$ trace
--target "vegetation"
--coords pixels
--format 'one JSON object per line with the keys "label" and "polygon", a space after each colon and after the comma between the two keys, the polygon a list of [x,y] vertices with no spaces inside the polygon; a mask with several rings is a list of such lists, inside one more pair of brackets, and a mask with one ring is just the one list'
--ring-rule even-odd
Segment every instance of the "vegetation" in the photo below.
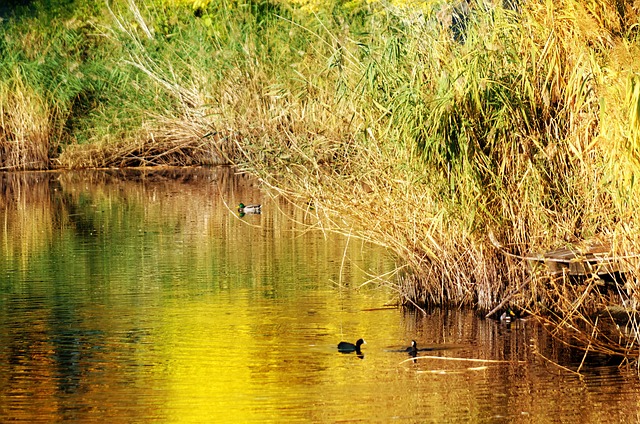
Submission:
{"label": "vegetation", "polygon": [[[327,229],[359,236],[390,248],[399,258],[398,274],[391,281],[406,303],[472,305],[485,312],[500,304],[531,313],[570,331],[591,348],[627,356],[635,347],[638,328],[634,313],[638,294],[638,222],[640,199],[635,179],[640,159],[640,73],[637,11],[632,0],[506,1],[437,1],[409,2],[253,1],[246,3],[223,0],[188,2],[114,0],[102,5],[78,0],[61,5],[29,6],[14,11],[0,27],[0,117],[0,166],[5,169],[214,164],[229,161],[259,176],[265,184],[303,208],[312,207]],[[578,248],[600,244],[609,247],[613,257],[626,258],[627,272],[621,284],[606,285],[595,276],[575,280],[555,277],[525,258],[560,247]],[[629,330],[621,329],[612,340],[601,335],[602,312],[609,303],[624,304]]]}

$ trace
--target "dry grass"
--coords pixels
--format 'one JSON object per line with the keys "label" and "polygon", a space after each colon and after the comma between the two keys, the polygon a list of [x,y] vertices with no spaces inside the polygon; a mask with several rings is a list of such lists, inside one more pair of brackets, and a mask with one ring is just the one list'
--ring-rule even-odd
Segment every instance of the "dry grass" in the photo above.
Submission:
{"label": "dry grass", "polygon": [[49,165],[51,138],[55,133],[52,122],[52,117],[56,113],[42,96],[37,93],[26,84],[23,76],[19,69],[16,69],[12,79],[0,82],[0,170],[48,169]]}
{"label": "dry grass", "polygon": [[227,136],[220,132],[184,120],[156,117],[149,126],[140,132],[139,140],[133,141],[129,139],[118,142],[110,142],[103,145],[88,144],[84,145],[76,145],[68,147],[58,159],[58,166],[69,169],[88,168],[130,167],[153,166],[192,166],[207,165],[212,166],[229,164],[231,159],[237,156],[235,149],[235,135],[227,130]]}
{"label": "dry grass", "polygon": [[[501,21],[478,17],[478,29],[470,29],[465,45],[457,45],[443,33],[420,27],[400,41],[405,60],[388,56],[390,44],[380,46],[380,57],[370,50],[373,61],[346,66],[331,76],[355,90],[332,104],[330,117],[318,106],[328,99],[303,104],[316,114],[301,114],[295,99],[282,108],[265,109],[244,107],[252,113],[233,122],[251,144],[237,146],[244,156],[243,165],[258,175],[266,185],[297,202],[302,209],[311,204],[326,229],[365,239],[390,248],[397,256],[403,272],[386,282],[397,289],[406,304],[470,305],[487,312],[511,294],[505,306],[545,318],[559,329],[572,331],[576,343],[593,351],[629,355],[638,340],[637,325],[618,327],[599,316],[612,304],[624,305],[627,316],[634,317],[638,295],[638,272],[630,269],[624,282],[603,294],[597,278],[557,280],[543,270],[532,272],[527,256],[597,240],[612,244],[611,257],[622,259],[640,252],[637,234],[638,198],[633,175],[638,166],[620,156],[629,155],[627,128],[635,122],[628,112],[603,121],[609,101],[618,108],[619,94],[610,88],[614,72],[631,75],[638,65],[614,70],[605,66],[607,54],[617,49],[615,12],[607,2],[596,5],[607,10],[601,22],[579,2],[531,3],[516,22],[508,14]],[[508,256],[489,241],[491,231],[511,250]],[[270,124],[284,116],[292,123],[290,133]],[[440,75],[441,81],[421,80],[420,69],[429,69],[430,75]],[[626,104],[636,104],[634,82]],[[264,123],[258,132],[245,122]],[[423,51],[424,44],[446,48]],[[336,124],[342,119],[348,125],[348,132]],[[353,51],[346,42],[341,51]],[[360,92],[364,80],[370,86]]]}

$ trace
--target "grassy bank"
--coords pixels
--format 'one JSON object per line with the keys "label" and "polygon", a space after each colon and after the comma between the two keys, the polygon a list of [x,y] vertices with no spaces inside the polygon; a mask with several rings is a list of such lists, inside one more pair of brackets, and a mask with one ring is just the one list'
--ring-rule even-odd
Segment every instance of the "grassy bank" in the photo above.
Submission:
{"label": "grassy bank", "polygon": [[389,280],[406,303],[471,305],[485,312],[508,299],[504,305],[546,318],[595,348],[628,354],[635,345],[635,320],[629,321],[632,332],[620,331],[618,342],[600,339],[594,328],[606,321],[592,314],[612,302],[636,308],[638,273],[632,270],[623,284],[605,287],[594,277],[575,281],[550,277],[542,267],[533,268],[524,257],[558,248],[601,243],[611,245],[612,255],[632,256],[639,251],[637,173],[640,148],[640,70],[636,12],[631,1],[524,1],[504,6],[486,2],[258,2],[242,3],[219,1],[192,3],[114,1],[91,7],[79,0],[71,4],[46,9],[30,8],[2,22],[2,50],[0,164],[4,169],[172,164],[187,165],[232,162],[257,175],[269,187],[321,216],[325,228],[358,236],[388,247],[398,256],[398,274]]}

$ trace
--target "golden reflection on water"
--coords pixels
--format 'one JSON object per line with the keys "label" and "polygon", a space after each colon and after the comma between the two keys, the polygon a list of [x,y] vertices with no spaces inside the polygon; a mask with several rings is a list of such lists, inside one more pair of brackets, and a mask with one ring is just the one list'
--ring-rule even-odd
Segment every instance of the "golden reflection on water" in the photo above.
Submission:
{"label": "golden reflection on water", "polygon": [[[371,421],[440,422],[587,422],[630,422],[638,418],[638,378],[596,363],[586,367],[582,379],[562,371],[535,355],[531,344],[553,361],[575,366],[583,358],[551,340],[543,327],[518,321],[509,326],[479,319],[472,312],[435,310],[428,315],[381,307],[395,297],[388,290],[370,284],[358,289],[370,274],[381,274],[395,266],[384,251],[339,236],[304,230],[297,222],[313,223],[311,212],[265,195],[252,180],[235,175],[230,168],[180,170],[2,174],[1,183],[0,330],[0,421],[47,422],[70,420],[81,422],[305,422]],[[420,355],[451,358],[470,358],[506,361],[481,363],[418,357],[414,362],[402,350],[414,338],[420,347],[438,348]],[[337,352],[336,345],[340,340],[353,341],[364,336],[363,358]],[[263,202],[263,215],[239,217],[235,209],[238,203]]]}

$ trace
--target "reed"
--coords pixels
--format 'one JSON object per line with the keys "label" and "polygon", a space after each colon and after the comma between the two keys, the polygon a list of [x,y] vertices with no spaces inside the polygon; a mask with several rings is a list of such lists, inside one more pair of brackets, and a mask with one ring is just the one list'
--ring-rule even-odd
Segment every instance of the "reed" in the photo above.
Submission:
{"label": "reed", "polygon": [[[479,0],[456,5],[432,0],[414,6],[398,1],[387,3],[247,3],[213,1],[193,9],[152,1],[142,3],[115,0],[108,2],[107,19],[68,29],[68,41],[83,33],[104,56],[100,61],[79,60],[81,74],[61,92],[44,95],[43,112],[64,140],[55,163],[65,167],[232,163],[258,176],[264,184],[318,218],[323,230],[340,232],[388,247],[398,259],[398,274],[388,281],[404,303],[469,305],[486,312],[509,297],[505,305],[551,320],[560,328],[578,329],[585,346],[593,346],[603,320],[593,313],[612,300],[628,306],[632,317],[637,299],[638,274],[632,266],[624,282],[604,296],[596,280],[577,282],[556,279],[523,258],[558,248],[598,241],[611,244],[613,256],[631,257],[640,250],[637,233],[639,204],[637,191],[640,73],[634,9],[626,2],[598,0],[527,1],[510,8]],[[636,340],[626,334],[614,351],[622,351]],[[72,52],[87,52],[80,42]],[[57,54],[66,61],[77,56]],[[26,86],[52,86],[30,82]]]}
{"label": "reed", "polygon": [[[0,165],[5,170],[28,169],[47,169],[54,165],[55,159],[64,145],[69,142],[72,132],[77,130],[78,119],[85,109],[80,106],[87,86],[96,82],[96,76],[88,74],[88,68],[85,64],[87,57],[100,54],[89,35],[90,25],[74,17],[61,6],[56,8],[53,1],[50,6],[36,5],[22,9],[17,7],[13,14],[2,17],[3,24],[0,28],[0,44],[3,54],[0,60],[0,117],[2,121],[0,128]],[[95,13],[90,3],[77,8],[77,13]]]}
{"label": "reed", "polygon": [[[622,28],[614,3],[528,2],[517,12],[476,2],[468,15],[464,43],[454,38],[441,11],[382,9],[369,26],[382,29],[365,40],[343,41],[331,57],[341,59],[326,70],[337,86],[331,117],[325,117],[323,131],[315,132],[313,118],[297,116],[296,122],[310,134],[289,136],[275,129],[263,128],[250,147],[240,146],[248,164],[268,185],[288,196],[297,196],[303,209],[310,202],[326,227],[382,244],[395,252],[408,271],[391,283],[407,303],[472,305],[485,311],[500,302],[506,293],[515,293],[508,305],[550,319],[558,327],[573,330],[583,347],[626,355],[637,340],[636,330],[623,333],[608,325],[605,338],[602,319],[593,318],[611,301],[626,305],[634,315],[638,274],[630,269],[624,283],[603,297],[599,282],[558,280],[545,272],[536,272],[524,258],[556,248],[600,241],[613,245],[612,256],[629,257],[639,251],[635,220],[638,208],[633,159],[637,64],[617,64],[613,56],[623,48],[635,50],[635,41],[619,36]],[[350,116],[348,133],[332,125],[339,116]],[[509,256],[489,242],[491,232],[509,249]],[[628,79],[629,83],[627,102],[618,102]],[[625,75],[618,80],[617,92],[609,86],[618,72]],[[272,118],[256,114],[254,121],[267,122]],[[618,107],[627,113],[613,114]]]}
{"label": "reed", "polygon": [[215,131],[211,131],[211,127],[204,127],[181,119],[158,116],[155,121],[144,123],[137,138],[117,141],[103,141],[103,145],[89,144],[77,144],[68,147],[61,158],[66,168],[74,169],[83,168],[115,168],[161,166],[212,166],[228,164],[228,158],[237,156],[232,135],[225,136]]}
{"label": "reed", "polygon": [[51,116],[56,112],[51,110],[51,105],[26,84],[23,74],[20,69],[16,68],[12,76],[0,82],[0,115],[2,122],[0,129],[0,170],[48,169],[49,165],[50,149],[50,134],[52,130]]}

